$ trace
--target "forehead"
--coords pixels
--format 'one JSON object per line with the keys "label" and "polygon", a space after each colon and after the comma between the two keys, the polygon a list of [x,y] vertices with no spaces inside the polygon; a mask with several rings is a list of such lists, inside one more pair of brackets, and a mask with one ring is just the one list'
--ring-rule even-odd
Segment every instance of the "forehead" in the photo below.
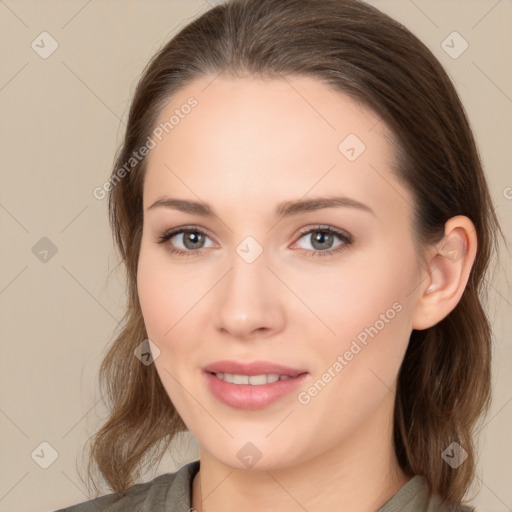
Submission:
{"label": "forehead", "polygon": [[[375,113],[349,97],[310,77],[285,77],[277,79],[235,78],[209,76],[194,81],[174,95],[160,114],[157,126],[168,127],[149,154],[144,187],[144,206],[163,193],[212,203],[243,206],[245,211],[260,209],[263,197],[269,208],[283,200],[338,192],[356,199],[366,198],[368,204],[401,206],[403,215],[408,204],[397,205],[397,197],[407,198],[407,193],[390,173],[394,155],[387,128]],[[193,97],[197,103],[193,108],[185,107]]]}

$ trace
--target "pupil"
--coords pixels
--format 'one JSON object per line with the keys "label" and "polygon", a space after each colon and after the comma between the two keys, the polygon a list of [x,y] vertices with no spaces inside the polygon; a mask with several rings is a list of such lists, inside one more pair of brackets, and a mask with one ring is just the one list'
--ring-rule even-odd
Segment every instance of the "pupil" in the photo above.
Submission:
{"label": "pupil", "polygon": [[[317,241],[320,242],[321,246],[320,248],[323,249],[328,249],[329,247],[330,238],[333,236],[329,233],[318,231],[316,237],[315,235],[314,240],[315,244]],[[322,240],[324,241],[323,244],[322,245]],[[326,244],[325,240],[328,240]]]}
{"label": "pupil", "polygon": [[186,246],[188,245],[187,242],[190,236],[190,239],[196,239],[191,242],[192,247],[187,247],[189,248],[197,248],[196,245],[200,244],[202,235],[196,232],[187,232],[187,233],[184,239],[184,242]]}

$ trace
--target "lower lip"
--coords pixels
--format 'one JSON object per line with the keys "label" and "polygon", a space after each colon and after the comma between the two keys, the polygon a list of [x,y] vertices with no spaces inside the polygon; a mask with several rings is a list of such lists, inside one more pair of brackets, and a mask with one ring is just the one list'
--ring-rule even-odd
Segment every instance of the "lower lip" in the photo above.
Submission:
{"label": "lower lip", "polygon": [[209,388],[213,395],[221,402],[229,406],[241,409],[252,410],[263,409],[299,387],[304,381],[308,374],[306,373],[300,375],[292,378],[262,385],[238,384],[229,383],[221,379],[210,373],[204,372],[205,377]]}

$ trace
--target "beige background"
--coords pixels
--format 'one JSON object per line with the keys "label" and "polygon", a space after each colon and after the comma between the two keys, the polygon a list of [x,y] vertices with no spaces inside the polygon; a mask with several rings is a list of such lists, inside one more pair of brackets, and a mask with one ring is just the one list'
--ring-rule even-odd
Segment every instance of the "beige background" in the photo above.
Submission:
{"label": "beige background", "polygon": [[[1,67],[0,72],[0,149],[1,161],[0,216],[2,243],[0,274],[1,356],[0,426],[1,430],[0,487],[0,512],[49,511],[88,499],[76,469],[84,467],[80,450],[105,415],[97,386],[97,370],[123,308],[123,278],[116,264],[107,219],[106,200],[96,200],[91,192],[108,178],[114,154],[121,139],[131,97],[140,72],[153,53],[192,17],[206,10],[214,0],[118,1],[30,1],[0,0]],[[372,0],[373,4],[404,23],[430,47],[455,81],[475,131],[495,203],[506,233],[512,233],[512,141],[512,1]],[[503,263],[491,287],[489,310],[495,330],[494,399],[491,412],[481,431],[481,458],[473,488],[481,492],[473,501],[480,512],[504,512],[512,509],[512,437],[511,299],[508,256],[503,252]],[[197,442],[186,437],[182,449],[145,476],[145,480],[164,472],[172,471],[197,455]],[[470,44],[467,50],[455,60],[440,45],[455,30]],[[44,60],[30,45],[45,30],[59,43],[56,51]],[[46,236],[58,251],[43,262],[33,253]],[[46,470],[37,463],[49,462],[53,448],[59,455]]]}

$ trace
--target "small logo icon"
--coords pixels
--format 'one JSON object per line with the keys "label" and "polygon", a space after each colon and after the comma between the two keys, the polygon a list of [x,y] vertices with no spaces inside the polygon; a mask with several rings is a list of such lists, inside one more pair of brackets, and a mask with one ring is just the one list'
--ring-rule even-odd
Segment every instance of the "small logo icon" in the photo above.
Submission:
{"label": "small logo icon", "polygon": [[236,251],[241,258],[249,264],[253,262],[260,256],[263,251],[262,247],[252,236],[248,236],[237,246]]}
{"label": "small logo icon", "polygon": [[156,344],[154,344],[150,339],[145,339],[142,343],[137,346],[134,351],[134,355],[145,365],[147,366],[153,363],[160,355],[160,351]]}
{"label": "small logo icon", "polygon": [[442,41],[441,46],[444,51],[453,59],[456,59],[462,55],[466,51],[469,46],[468,42],[462,37],[460,33],[455,31],[450,34]]}
{"label": "small logo icon", "polygon": [[34,51],[43,59],[46,59],[51,56],[58,47],[59,46],[56,40],[47,32],[43,31],[32,41],[31,46]]}
{"label": "small logo icon", "polygon": [[262,452],[251,442],[247,442],[237,453],[238,458],[247,468],[251,468],[260,460],[262,456]]}
{"label": "small logo icon", "polygon": [[32,253],[43,263],[47,263],[57,252],[57,247],[51,240],[46,237],[42,237],[32,248]]}
{"label": "small logo icon", "polygon": [[58,453],[48,442],[44,441],[37,446],[31,454],[31,458],[43,469],[46,469],[52,465],[58,457]]}
{"label": "small logo icon", "polygon": [[441,454],[443,459],[454,469],[458,468],[466,459],[468,457],[468,453],[456,442],[452,442]]}
{"label": "small logo icon", "polygon": [[349,161],[353,162],[365,151],[366,147],[362,140],[354,134],[350,134],[339,144],[338,149]]}
{"label": "small logo icon", "polygon": [[442,246],[439,253],[448,258],[453,263],[458,261],[465,253],[466,249],[463,243],[460,239],[456,238],[451,238]]}

